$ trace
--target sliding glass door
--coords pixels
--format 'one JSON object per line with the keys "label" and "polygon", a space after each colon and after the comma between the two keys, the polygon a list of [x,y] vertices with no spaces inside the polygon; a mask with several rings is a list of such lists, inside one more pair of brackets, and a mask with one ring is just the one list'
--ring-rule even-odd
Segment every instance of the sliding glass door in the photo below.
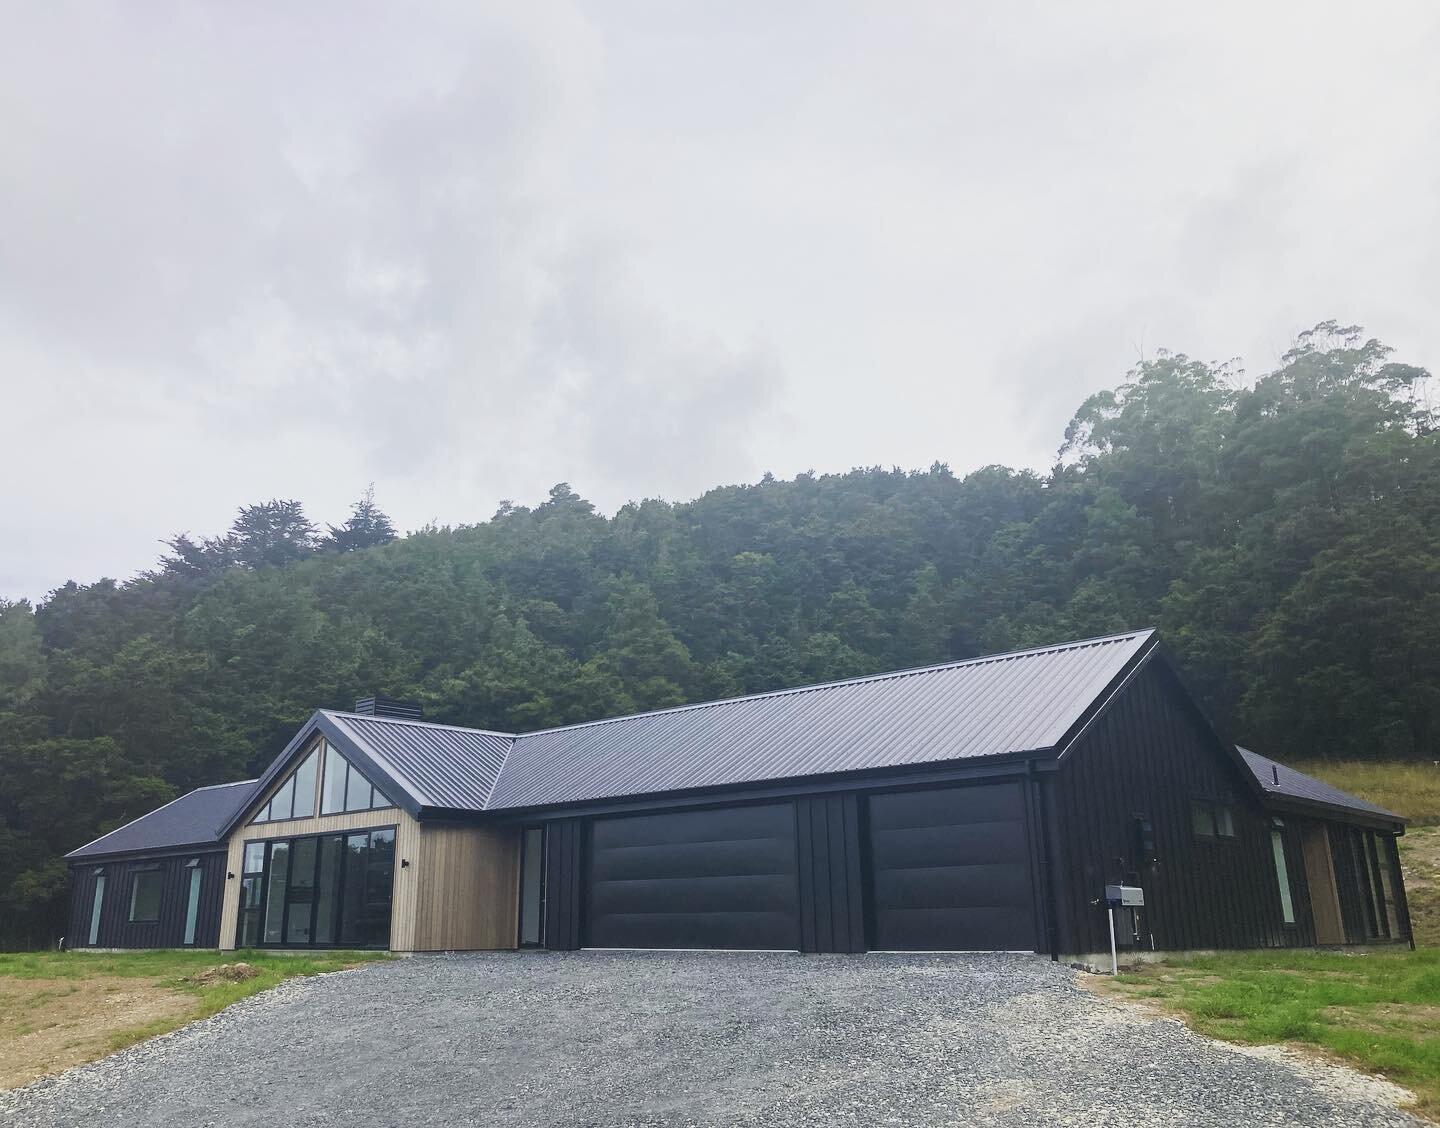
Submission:
{"label": "sliding glass door", "polygon": [[391,827],[373,830],[246,843],[237,940],[238,946],[311,947],[389,947],[394,867],[395,829]]}

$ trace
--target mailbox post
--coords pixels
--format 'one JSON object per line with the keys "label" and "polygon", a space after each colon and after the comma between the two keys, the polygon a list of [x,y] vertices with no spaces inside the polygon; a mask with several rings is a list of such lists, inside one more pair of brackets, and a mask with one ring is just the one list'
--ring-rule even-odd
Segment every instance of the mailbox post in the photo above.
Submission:
{"label": "mailbox post", "polygon": [[1115,912],[1118,907],[1135,908],[1144,907],[1144,893],[1141,887],[1115,884],[1106,886],[1105,898],[1108,909],[1110,943],[1112,959],[1112,975],[1118,974],[1118,955],[1115,926]]}

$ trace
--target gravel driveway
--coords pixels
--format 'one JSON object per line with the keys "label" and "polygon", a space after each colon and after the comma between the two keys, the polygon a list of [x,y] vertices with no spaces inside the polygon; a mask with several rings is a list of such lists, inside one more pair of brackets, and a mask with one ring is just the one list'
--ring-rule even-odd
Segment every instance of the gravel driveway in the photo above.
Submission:
{"label": "gravel driveway", "polygon": [[330,1125],[904,1125],[1272,1125],[1413,1125],[1419,1122],[1380,1101],[1369,1086],[1223,1047],[1084,992],[1071,972],[1042,958],[1004,955],[832,956],[586,952],[419,957],[287,984],[178,1032],[0,1098],[0,1123],[7,1125]]}

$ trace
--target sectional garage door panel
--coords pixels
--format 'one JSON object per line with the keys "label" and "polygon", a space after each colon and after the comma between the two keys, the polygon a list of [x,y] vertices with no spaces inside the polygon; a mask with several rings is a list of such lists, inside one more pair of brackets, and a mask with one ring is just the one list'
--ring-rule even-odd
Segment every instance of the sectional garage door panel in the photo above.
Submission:
{"label": "sectional garage door panel", "polygon": [[592,824],[587,908],[586,945],[594,947],[794,949],[799,946],[798,896],[794,806],[789,803],[601,819]]}
{"label": "sectional garage door panel", "polygon": [[1023,795],[1018,783],[874,795],[868,804],[874,947],[885,950],[1033,950],[1035,942],[1031,870]]}

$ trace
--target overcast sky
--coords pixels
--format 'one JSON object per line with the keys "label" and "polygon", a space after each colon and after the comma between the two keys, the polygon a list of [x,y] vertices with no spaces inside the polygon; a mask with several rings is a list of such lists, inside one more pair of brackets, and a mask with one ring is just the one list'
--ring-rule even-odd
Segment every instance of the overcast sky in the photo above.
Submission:
{"label": "overcast sky", "polygon": [[154,562],[162,535],[220,533],[239,505],[278,496],[302,498],[313,520],[338,522],[369,481],[401,528],[485,520],[502,497],[533,505],[563,479],[608,511],[639,497],[689,498],[716,484],[873,464],[1049,465],[1072,409],[1159,346],[1264,372],[1304,327],[1330,317],[1364,324],[1411,362],[1440,368],[1440,4],[1415,3],[703,3],[366,3],[13,3],[0,9],[0,597],[38,597],[66,580],[130,575]]}

